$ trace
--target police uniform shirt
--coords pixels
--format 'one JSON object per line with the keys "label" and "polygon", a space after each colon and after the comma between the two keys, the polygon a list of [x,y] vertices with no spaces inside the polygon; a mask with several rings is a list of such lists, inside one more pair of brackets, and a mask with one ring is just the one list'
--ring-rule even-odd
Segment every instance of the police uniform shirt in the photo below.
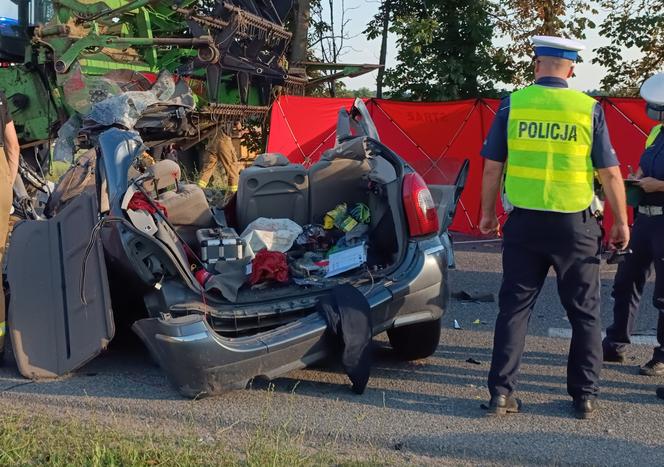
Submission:
{"label": "police uniform shirt", "polygon": [[[507,138],[510,101],[509,96],[501,100],[500,106],[486,140],[481,151],[481,156],[487,159],[503,163],[507,161],[508,151],[508,143]],[[591,151],[592,166],[597,169],[618,166],[619,162],[610,141],[608,130],[603,111],[600,105],[595,105],[593,123],[593,143]],[[535,84],[542,86],[558,88],[568,88],[567,80],[554,77],[545,77],[537,80]]]}
{"label": "police uniform shirt", "polygon": [[[643,173],[643,177],[652,177],[660,180],[664,180],[664,130],[659,133],[652,145],[647,148],[642,155],[640,161],[640,166]],[[664,192],[645,193],[641,203],[647,205],[664,206]]]}

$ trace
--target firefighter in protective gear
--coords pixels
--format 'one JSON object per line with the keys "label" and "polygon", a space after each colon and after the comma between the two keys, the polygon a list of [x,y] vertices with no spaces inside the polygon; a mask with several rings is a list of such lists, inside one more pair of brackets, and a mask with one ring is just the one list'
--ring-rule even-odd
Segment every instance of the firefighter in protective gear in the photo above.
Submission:
{"label": "firefighter in protective gear", "polygon": [[559,295],[573,330],[568,362],[567,389],[573,400],[574,415],[580,418],[589,418],[595,411],[602,357],[600,313],[600,261],[601,229],[590,208],[594,193],[593,175],[597,171],[613,210],[615,222],[610,234],[610,243],[616,248],[624,248],[629,240],[624,188],[615,153],[610,142],[602,109],[595,100],[580,92],[568,88],[567,79],[573,75],[574,64],[583,45],[568,39],[538,35],[532,39],[535,50],[535,83],[512,94],[503,100],[481,153],[485,160],[482,194],[482,215],[479,228],[483,234],[497,233],[499,225],[495,205],[504,177],[506,198],[513,207],[504,227],[503,258],[503,279],[499,295],[499,313],[496,321],[492,361],[488,382],[491,398],[487,408],[489,415],[502,415],[521,411],[521,403],[514,395],[517,377],[531,313],[550,268],[556,271]]}
{"label": "firefighter in protective gear", "polygon": [[664,72],[653,76],[646,80],[641,88],[641,95],[646,102],[646,111],[649,117],[659,122],[650,133],[636,173],[633,177],[637,179],[639,188],[638,204],[635,208],[635,216],[630,247],[632,251],[618,267],[613,287],[614,307],[614,323],[607,328],[607,335],[603,342],[604,360],[611,362],[624,362],[625,347],[630,343],[630,336],[633,332],[645,283],[654,268],[655,274],[655,288],[653,298],[653,305],[659,312],[657,331],[658,346],[654,349],[652,358],[639,369],[640,374],[648,376],[664,376],[664,133],[662,129],[664,118]]}
{"label": "firefighter in protective gear", "polygon": [[[3,261],[9,227],[9,220],[13,194],[13,185],[18,172],[20,149],[17,135],[13,121],[9,113],[6,99],[4,94],[0,91],[0,265]],[[5,337],[7,333],[5,301],[4,291],[0,282],[0,365],[5,346]]]}
{"label": "firefighter in protective gear", "polygon": [[220,130],[219,132],[211,136],[203,151],[202,158],[202,168],[198,184],[202,189],[207,187],[214,173],[217,163],[220,163],[226,173],[228,181],[228,189],[232,192],[237,192],[239,176],[238,156],[233,143],[233,137],[238,138],[242,137],[242,131],[240,123],[236,122],[231,136]]}

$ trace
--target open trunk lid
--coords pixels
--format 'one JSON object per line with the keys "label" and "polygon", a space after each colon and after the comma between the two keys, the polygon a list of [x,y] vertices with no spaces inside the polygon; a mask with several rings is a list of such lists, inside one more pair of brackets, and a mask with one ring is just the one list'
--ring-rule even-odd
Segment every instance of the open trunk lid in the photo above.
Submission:
{"label": "open trunk lid", "polygon": [[19,370],[24,377],[35,379],[57,377],[79,368],[100,353],[113,337],[115,332],[104,256],[100,241],[96,240],[87,260],[83,303],[81,295],[81,278],[85,252],[97,219],[97,202],[94,193],[82,193],[55,217],[46,221],[28,221],[18,224],[13,232],[8,255],[8,273],[10,288],[9,327],[15,356]]}

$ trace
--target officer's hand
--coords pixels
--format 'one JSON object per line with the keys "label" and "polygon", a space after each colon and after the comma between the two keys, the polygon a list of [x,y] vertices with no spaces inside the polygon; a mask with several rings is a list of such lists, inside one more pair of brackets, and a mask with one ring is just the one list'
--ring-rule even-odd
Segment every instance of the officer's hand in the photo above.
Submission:
{"label": "officer's hand", "polygon": [[645,177],[640,180],[638,184],[644,191],[649,193],[659,191],[664,191],[664,181],[651,177]]}
{"label": "officer's hand", "polygon": [[630,238],[630,233],[629,226],[626,225],[614,224],[611,229],[610,233],[609,244],[614,248],[620,250],[624,249],[628,246]]}
{"label": "officer's hand", "polygon": [[485,215],[483,214],[480,221],[479,226],[480,232],[485,235],[495,233],[499,233],[499,222],[497,216],[493,215]]}

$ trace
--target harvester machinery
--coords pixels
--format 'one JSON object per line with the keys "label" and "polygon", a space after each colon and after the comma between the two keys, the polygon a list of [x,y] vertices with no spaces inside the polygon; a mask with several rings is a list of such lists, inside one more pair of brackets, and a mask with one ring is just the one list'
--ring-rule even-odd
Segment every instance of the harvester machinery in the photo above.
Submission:
{"label": "harvester machinery", "polygon": [[184,131],[183,140],[201,139],[203,132],[219,125],[225,121],[264,116],[275,93],[285,88],[298,93],[303,92],[306,79],[288,76],[285,55],[291,37],[286,22],[293,6],[294,0],[11,0],[18,4],[19,20],[13,28],[15,35],[0,35],[0,62],[13,62],[11,66],[0,67],[0,89],[5,91],[24,153],[33,155],[41,166],[59,129],[72,115],[85,115],[94,104],[118,92],[149,89],[159,72],[167,70],[186,82],[195,93],[196,111],[187,117],[195,122],[195,131]]}

